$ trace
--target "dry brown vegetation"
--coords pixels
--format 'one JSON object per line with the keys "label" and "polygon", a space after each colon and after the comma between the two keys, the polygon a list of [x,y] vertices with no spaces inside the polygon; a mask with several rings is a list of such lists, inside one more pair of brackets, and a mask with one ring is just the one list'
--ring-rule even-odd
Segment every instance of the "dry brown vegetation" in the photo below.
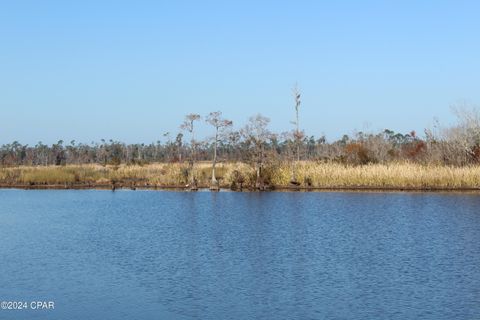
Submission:
{"label": "dry brown vegetation", "polygon": [[[296,164],[297,170],[297,178],[300,183],[299,187],[312,188],[358,188],[413,189],[471,189],[480,188],[480,166],[469,166],[457,167],[441,165],[425,165],[410,163],[371,164],[358,166],[326,162],[303,161]],[[40,187],[44,186],[87,187],[109,186],[114,185],[121,187],[184,187],[188,182],[188,163],[158,163],[141,166],[137,165],[102,166],[98,165],[39,166],[34,167],[28,166],[0,168],[0,184],[5,187]],[[244,163],[219,163],[217,167],[217,178],[221,187],[238,189],[242,188],[251,189],[255,188],[256,173],[253,167]],[[264,169],[265,184],[278,188],[290,186],[292,163],[271,164]],[[200,186],[207,187],[211,179],[211,163],[202,162],[195,165],[193,172]]]}

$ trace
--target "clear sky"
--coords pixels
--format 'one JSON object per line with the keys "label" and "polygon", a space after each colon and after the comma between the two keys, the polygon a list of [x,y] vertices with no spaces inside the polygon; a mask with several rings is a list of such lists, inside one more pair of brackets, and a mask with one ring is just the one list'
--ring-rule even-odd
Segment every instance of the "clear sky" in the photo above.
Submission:
{"label": "clear sky", "polygon": [[[294,116],[294,103],[290,90],[296,81],[302,90],[301,125],[309,135],[325,134],[330,141],[355,130],[375,131],[387,128],[402,132],[414,130],[421,133],[436,117],[445,125],[454,121],[449,106],[463,99],[476,105],[480,100],[480,1],[403,0],[365,1],[180,1],[88,1],[32,1],[1,1],[0,10],[0,144],[18,140],[23,143],[52,143],[58,140],[86,142],[113,139],[129,142],[154,142],[165,132],[177,133],[184,115],[192,112],[204,115],[211,111],[220,110],[238,126],[242,126],[250,115],[260,113],[271,118],[271,128],[276,131],[288,131]],[[201,135],[208,135],[208,127],[202,123]]]}

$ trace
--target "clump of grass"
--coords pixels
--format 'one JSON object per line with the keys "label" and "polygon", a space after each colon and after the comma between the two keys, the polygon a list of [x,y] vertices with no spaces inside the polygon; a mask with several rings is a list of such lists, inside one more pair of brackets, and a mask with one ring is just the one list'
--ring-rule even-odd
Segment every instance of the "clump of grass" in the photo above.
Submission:
{"label": "clump of grass", "polygon": [[221,187],[228,187],[232,186],[236,187],[240,185],[245,186],[252,186],[255,184],[256,174],[254,168],[244,163],[236,162],[238,163],[230,163],[225,165],[223,173]]}
{"label": "clump of grass", "polygon": [[0,182],[9,184],[10,183],[14,183],[18,180],[20,176],[22,171],[18,168],[0,168]]}
{"label": "clump of grass", "polygon": [[29,167],[19,167],[15,169],[3,169],[6,170],[18,170],[20,173],[14,182],[26,184],[60,184],[91,183],[96,181],[105,175],[100,166],[90,165],[73,165],[71,166],[65,166]]}
{"label": "clump of grass", "polygon": [[188,180],[188,171],[187,173],[188,166],[185,164],[176,163],[172,164],[154,164],[146,166],[144,173],[147,181],[151,184],[161,186],[178,186],[185,185]]}

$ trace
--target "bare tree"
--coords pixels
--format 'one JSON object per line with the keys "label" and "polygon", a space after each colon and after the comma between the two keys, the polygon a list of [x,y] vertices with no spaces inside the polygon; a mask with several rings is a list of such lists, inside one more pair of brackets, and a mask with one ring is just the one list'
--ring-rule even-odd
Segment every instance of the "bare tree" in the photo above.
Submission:
{"label": "bare tree", "polygon": [[462,102],[451,107],[453,113],[457,116],[458,122],[456,125],[447,128],[436,125],[435,131],[429,130],[426,131],[427,137],[427,141],[429,148],[429,161],[453,165],[466,165],[480,162],[480,114],[478,109],[464,102]]}
{"label": "bare tree", "polygon": [[265,150],[267,142],[275,136],[267,129],[270,119],[259,114],[258,114],[249,118],[249,121],[242,131],[246,143],[252,147],[252,159],[255,167],[256,177],[256,188],[261,190],[265,189],[265,184],[262,176],[266,158],[266,150]]}
{"label": "bare tree", "polygon": [[181,126],[181,129],[189,132],[191,136],[191,155],[189,163],[189,167],[190,185],[191,190],[197,190],[197,184],[196,179],[193,173],[194,166],[196,158],[196,147],[197,143],[195,139],[194,122],[199,120],[201,117],[197,114],[189,114],[185,116],[185,120]]}
{"label": "bare tree", "polygon": [[294,98],[295,104],[295,114],[296,118],[292,123],[295,127],[293,134],[295,146],[295,161],[292,172],[292,184],[298,184],[296,174],[298,162],[300,161],[300,147],[302,140],[304,136],[302,131],[300,130],[299,115],[299,111],[301,103],[301,94],[297,84],[296,83],[292,90]]}
{"label": "bare tree", "polygon": [[222,118],[222,114],[219,110],[215,112],[211,112],[207,117],[205,121],[215,128],[214,147],[214,152],[212,165],[212,169],[211,190],[218,190],[218,182],[216,178],[215,171],[217,160],[217,153],[219,138],[219,134],[223,133],[223,130],[228,127],[232,126],[233,122]]}
{"label": "bare tree", "polygon": [[472,160],[477,161],[479,156],[480,138],[480,114],[479,110],[474,107],[470,107],[465,102],[463,105],[457,106],[452,107],[453,111],[456,115],[459,121],[458,125],[455,129],[456,133],[455,137],[457,141],[456,142],[461,145],[464,151],[466,157],[468,161]]}

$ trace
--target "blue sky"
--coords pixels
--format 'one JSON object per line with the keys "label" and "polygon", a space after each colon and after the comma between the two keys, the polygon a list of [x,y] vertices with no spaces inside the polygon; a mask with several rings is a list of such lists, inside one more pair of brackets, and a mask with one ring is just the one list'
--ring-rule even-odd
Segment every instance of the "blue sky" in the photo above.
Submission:
{"label": "blue sky", "polygon": [[[446,125],[453,122],[450,105],[463,100],[476,104],[480,102],[480,40],[478,42],[480,1],[261,1],[17,1],[0,3],[0,107],[1,113],[0,144],[16,140],[32,144],[40,141],[51,143],[60,139],[86,142],[113,139],[129,142],[150,142],[158,140],[167,131],[176,133],[185,114],[193,112],[204,115],[211,111],[220,110],[238,126],[242,126],[250,115],[261,113],[271,118],[271,128],[276,131],[287,131],[294,116],[294,106],[291,89],[296,81],[302,90],[301,125],[309,135],[325,134],[330,141],[355,130],[375,131],[387,128],[402,132],[413,130],[421,132],[437,118]],[[200,135],[209,134],[208,126],[201,124]]]}

